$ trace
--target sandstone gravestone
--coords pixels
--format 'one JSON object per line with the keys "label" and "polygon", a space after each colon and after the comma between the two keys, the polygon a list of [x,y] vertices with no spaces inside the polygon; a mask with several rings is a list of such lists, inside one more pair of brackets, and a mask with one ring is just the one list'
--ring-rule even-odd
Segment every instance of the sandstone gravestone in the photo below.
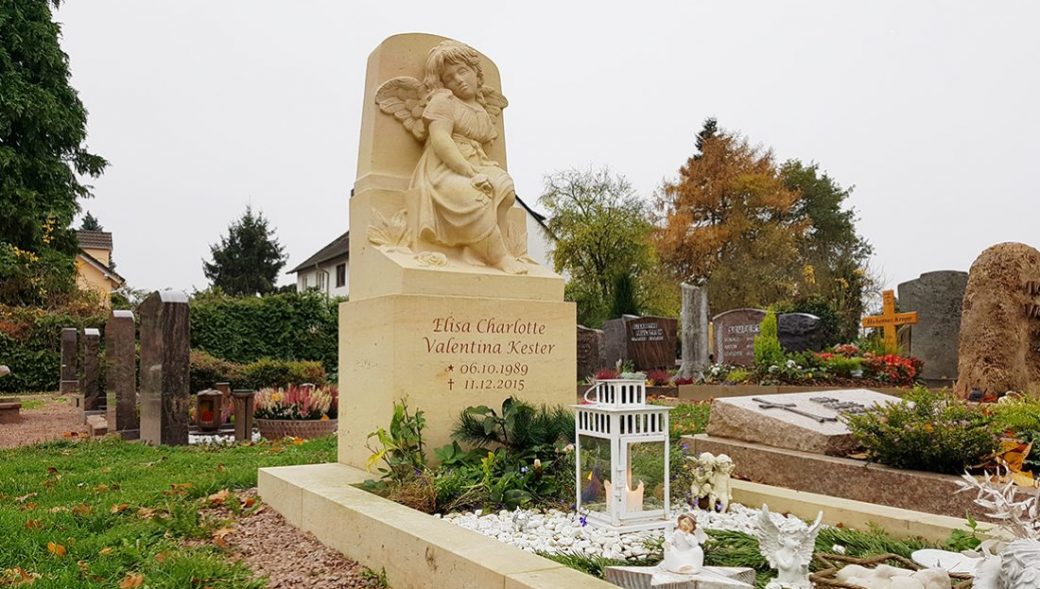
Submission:
{"label": "sandstone gravestone", "polygon": [[603,331],[578,325],[577,330],[577,375],[579,379],[584,379],[594,375],[599,370],[607,366],[601,352],[603,348]]}
{"label": "sandstone gravestone", "polygon": [[701,376],[709,361],[709,331],[707,289],[683,283],[681,287],[682,297],[681,319],[682,323],[682,363],[679,370],[679,376],[686,378],[697,378]]}
{"label": "sandstone gravestone", "polygon": [[124,439],[135,439],[139,437],[139,419],[137,405],[135,331],[134,314],[128,310],[114,310],[108,320],[105,331],[107,410],[108,430],[119,433]]}
{"label": "sandstone gravestone", "polygon": [[606,367],[613,369],[620,363],[631,361],[627,339],[628,335],[626,324],[630,321],[638,317],[634,315],[624,315],[620,318],[611,319],[604,322],[603,327],[604,339],[603,337],[604,349],[603,353],[606,363]]}
{"label": "sandstone gravestone", "polygon": [[59,392],[62,394],[73,394],[77,391],[79,386],[78,371],[78,332],[76,328],[63,328],[61,331],[61,359]]}
{"label": "sandstone gravestone", "polygon": [[968,280],[968,273],[960,271],[936,271],[921,274],[919,278],[899,284],[897,288],[900,304],[906,308],[917,310],[919,323],[910,327],[908,353],[922,360],[924,364],[921,377],[932,384],[950,386],[957,377],[957,362],[963,299]]}
{"label": "sandstone gravestone", "polygon": [[1040,251],[1022,243],[1002,243],[986,249],[971,266],[963,301],[958,358],[958,379],[955,390],[963,397],[975,389],[988,396],[1000,395],[1008,391],[1027,391],[1040,388],[1040,288],[1035,287],[1040,281]]}
{"label": "sandstone gravestone", "polygon": [[744,308],[731,310],[717,315],[713,318],[715,341],[715,362],[722,364],[749,366],[754,364],[754,338],[759,332],[759,326],[766,314],[765,310],[757,309]]}
{"label": "sandstone gravestone", "polygon": [[140,439],[151,444],[175,445],[188,443],[189,409],[191,401],[189,391],[189,376],[190,330],[188,296],[181,291],[152,292],[139,306],[140,322]]}
{"label": "sandstone gravestone", "polygon": [[[708,435],[758,443],[774,447],[842,457],[858,447],[848,428],[838,417],[844,411],[855,411],[859,408],[869,408],[875,405],[900,401],[897,397],[862,389],[719,398],[714,400],[707,430]],[[843,406],[842,403],[855,404]]]}
{"label": "sandstone gravestone", "polygon": [[808,350],[817,351],[823,349],[823,342],[822,323],[819,317],[806,313],[784,313],[777,316],[778,334],[778,339],[783,349],[788,352],[799,352]]}
{"label": "sandstone gravestone", "polygon": [[502,110],[507,106],[496,65],[468,46],[433,35],[407,33],[387,39],[369,56],[356,181],[350,204],[351,297],[339,310],[341,415],[339,461],[363,468],[371,452],[365,447],[368,433],[390,424],[394,403],[407,396],[412,409],[425,411],[427,444],[433,448],[449,442],[454,419],[469,405],[497,406],[509,396],[552,405],[574,403],[577,356],[575,306],[563,300],[564,279],[527,257],[526,213],[515,204],[515,190],[508,172]]}
{"label": "sandstone gravestone", "polygon": [[626,323],[628,354],[637,370],[645,371],[658,369],[671,370],[675,365],[677,337],[676,336],[677,320],[663,317],[638,317]]}
{"label": "sandstone gravestone", "polygon": [[102,400],[100,386],[100,331],[95,328],[85,328],[83,332],[83,368],[80,392],[82,399],[82,409],[88,412],[97,411],[102,407]]}

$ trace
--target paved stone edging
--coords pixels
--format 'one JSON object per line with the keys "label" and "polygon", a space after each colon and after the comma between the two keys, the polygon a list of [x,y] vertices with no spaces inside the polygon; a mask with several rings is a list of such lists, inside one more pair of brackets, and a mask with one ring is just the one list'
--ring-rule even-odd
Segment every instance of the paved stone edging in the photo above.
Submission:
{"label": "paved stone edging", "polygon": [[375,570],[385,569],[389,585],[396,589],[490,588],[513,589],[545,589],[565,587],[579,589],[617,589],[613,585],[557,563],[382,498],[351,486],[373,476],[369,473],[343,464],[322,464],[259,469],[258,477],[259,493],[263,500],[298,528],[311,532],[324,544],[341,552],[349,558]]}

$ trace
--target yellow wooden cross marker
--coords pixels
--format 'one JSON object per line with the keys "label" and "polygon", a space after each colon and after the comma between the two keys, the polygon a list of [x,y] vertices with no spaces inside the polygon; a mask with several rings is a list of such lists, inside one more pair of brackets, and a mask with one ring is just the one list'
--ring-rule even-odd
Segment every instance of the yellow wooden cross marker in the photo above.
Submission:
{"label": "yellow wooden cross marker", "polygon": [[862,318],[862,327],[867,328],[883,327],[885,349],[891,353],[898,353],[896,330],[897,325],[914,324],[918,323],[918,312],[895,313],[895,296],[893,290],[885,290],[883,294],[883,308],[882,315]]}

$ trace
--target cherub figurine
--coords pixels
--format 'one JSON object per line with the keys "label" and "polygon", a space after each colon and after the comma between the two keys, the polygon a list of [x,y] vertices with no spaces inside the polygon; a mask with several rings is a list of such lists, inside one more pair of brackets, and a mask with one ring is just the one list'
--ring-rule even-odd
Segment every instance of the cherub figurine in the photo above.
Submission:
{"label": "cherub figurine", "polygon": [[767,504],[762,506],[759,516],[757,533],[760,551],[772,568],[777,569],[779,575],[767,585],[765,589],[812,589],[808,567],[812,558],[816,538],[820,530],[822,518],[821,511],[813,524],[807,527],[797,520],[789,520],[778,526],[771,520]]}
{"label": "cherub figurine", "polygon": [[512,274],[526,274],[528,269],[507,247],[504,239],[507,213],[516,200],[513,181],[499,163],[488,158],[486,149],[497,137],[496,120],[508,102],[502,94],[485,85],[478,53],[470,46],[446,39],[428,53],[423,81],[408,77],[398,77],[387,81],[376,91],[376,101],[383,112],[394,116],[418,140],[424,142],[424,151],[413,173],[410,190],[418,199],[415,237],[450,248],[460,248],[464,262],[485,264]]}
{"label": "cherub figurine", "polygon": [[674,573],[683,574],[693,574],[699,572],[703,566],[704,560],[704,554],[701,544],[705,541],[706,537],[702,529],[698,528],[693,513],[684,513],[678,516],[676,527],[671,536],[664,541],[664,557],[659,566],[663,570]]}

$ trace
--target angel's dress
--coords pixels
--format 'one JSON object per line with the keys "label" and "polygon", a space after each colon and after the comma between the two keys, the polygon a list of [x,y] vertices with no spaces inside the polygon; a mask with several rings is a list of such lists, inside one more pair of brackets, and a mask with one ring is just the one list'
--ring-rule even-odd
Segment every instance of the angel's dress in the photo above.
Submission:
{"label": "angel's dress", "polygon": [[498,216],[514,205],[515,197],[513,181],[505,170],[486,156],[483,146],[497,137],[493,120],[483,107],[467,105],[448,90],[439,90],[431,96],[422,117],[428,122],[448,120],[452,125],[452,139],[464,158],[488,179],[493,188],[490,197],[473,186],[470,179],[453,171],[434,151],[429,140],[411,179],[412,189],[418,191],[419,199],[417,226],[420,238],[447,246],[475,244],[487,238],[498,224]]}
{"label": "angel's dress", "polygon": [[702,534],[690,533],[676,529],[671,537],[670,547],[666,546],[664,552],[664,557],[659,566],[664,570],[672,572],[689,574],[699,571],[703,565],[704,559],[703,550],[700,545]]}

